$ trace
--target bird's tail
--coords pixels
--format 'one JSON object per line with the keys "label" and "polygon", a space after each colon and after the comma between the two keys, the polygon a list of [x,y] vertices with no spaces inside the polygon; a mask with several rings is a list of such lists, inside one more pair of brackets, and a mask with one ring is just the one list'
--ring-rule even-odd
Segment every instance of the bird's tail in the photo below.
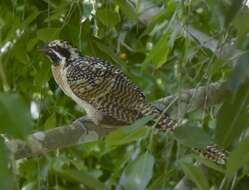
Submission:
{"label": "bird's tail", "polygon": [[[156,115],[155,119],[153,119],[153,126],[159,130],[168,131],[174,132],[176,128],[180,127],[180,126],[177,121],[172,119],[167,113],[163,113],[163,112],[152,105],[148,106],[144,110],[144,115]],[[224,164],[226,163],[227,155],[227,151],[224,150],[217,145],[215,144],[211,144],[213,145],[209,145],[204,148],[202,148],[196,147],[192,148],[194,152],[197,152],[202,157],[205,159],[213,161],[219,164]]]}

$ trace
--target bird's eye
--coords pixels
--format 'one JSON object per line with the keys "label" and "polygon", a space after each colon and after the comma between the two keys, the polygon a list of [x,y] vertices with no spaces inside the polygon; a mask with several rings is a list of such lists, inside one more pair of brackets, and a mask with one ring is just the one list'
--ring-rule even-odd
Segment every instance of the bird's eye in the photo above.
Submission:
{"label": "bird's eye", "polygon": [[70,51],[69,51],[66,49],[60,46],[55,46],[52,48],[62,56],[68,58],[70,57]]}

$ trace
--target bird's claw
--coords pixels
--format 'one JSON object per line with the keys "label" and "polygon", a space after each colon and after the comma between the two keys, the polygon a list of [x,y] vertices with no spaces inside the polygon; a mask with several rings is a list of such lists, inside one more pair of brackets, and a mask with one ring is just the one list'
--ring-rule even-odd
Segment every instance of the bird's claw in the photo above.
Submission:
{"label": "bird's claw", "polygon": [[85,133],[88,133],[88,129],[85,127],[85,123],[89,122],[89,119],[85,117],[81,117],[79,118],[74,121],[73,121],[72,125],[76,127],[80,127],[81,128],[85,131],[87,132]]}

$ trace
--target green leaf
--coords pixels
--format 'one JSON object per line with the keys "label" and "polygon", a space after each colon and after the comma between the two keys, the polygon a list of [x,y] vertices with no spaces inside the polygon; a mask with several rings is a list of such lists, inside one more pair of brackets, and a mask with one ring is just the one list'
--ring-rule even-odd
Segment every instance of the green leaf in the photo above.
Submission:
{"label": "green leaf", "polygon": [[210,160],[205,159],[197,155],[193,155],[194,158],[199,161],[204,165],[208,167],[208,168],[212,168],[212,169],[217,171],[223,174],[225,174],[226,171],[225,170],[223,166],[219,165],[214,162]]}
{"label": "green leaf", "polygon": [[125,62],[120,59],[113,51],[111,48],[105,45],[99,41],[95,40],[94,39],[93,44],[97,46],[98,49],[113,60],[113,61],[121,66],[125,64]]}
{"label": "green leaf", "polygon": [[[68,5],[67,3],[65,4],[61,3],[59,7],[57,7],[58,8],[54,10],[56,11],[52,11],[49,16],[44,19],[45,24],[46,23],[50,23],[54,21],[58,21],[66,11]],[[46,2],[47,2],[49,6],[54,7],[56,7],[52,1],[46,0]]]}
{"label": "green leaf", "polygon": [[212,143],[212,141],[209,135],[203,131],[204,130],[198,127],[188,126],[186,127],[180,127],[175,130],[174,135],[178,141],[179,140],[182,144],[189,146],[190,147],[194,147],[203,148]]}
{"label": "green leaf", "polygon": [[[167,8],[166,12],[165,9],[158,10],[158,12],[156,14],[149,18],[150,19],[148,24],[147,24],[146,28],[142,34],[141,34],[139,38],[141,38],[146,35],[147,35],[153,30],[155,30],[156,26],[157,26],[163,23],[168,21],[169,18],[174,19],[174,16],[171,15],[176,14],[177,14],[179,10],[177,10],[177,4],[179,4],[179,2],[173,1],[167,1]],[[146,19],[146,15],[147,14],[143,14],[139,16],[141,20],[148,19],[147,17]],[[145,15],[145,18],[142,17],[144,17]],[[146,9],[145,10],[146,12]]]}
{"label": "green leaf", "polygon": [[247,20],[249,17],[249,8],[245,6],[246,7],[244,7],[240,10],[238,14],[233,21],[232,24],[237,30],[238,34],[238,39],[242,44],[244,43],[243,39],[246,39],[246,36],[249,31],[249,25]]}
{"label": "green leaf", "polygon": [[226,147],[227,147],[231,144],[238,139],[243,130],[244,130],[248,127],[249,123],[249,117],[248,110],[247,106],[249,101],[249,87],[248,89],[249,84],[243,84],[236,92],[232,93],[227,93],[223,104],[219,110],[218,112],[217,119],[217,126],[215,130],[215,138],[217,143]]}
{"label": "green leaf", "polygon": [[24,103],[18,95],[14,94],[8,94],[0,93],[0,119],[1,117],[0,124],[0,133],[6,133],[6,134],[20,138],[23,138],[30,133],[32,128],[32,124],[30,112],[26,105]]}
{"label": "green leaf", "polygon": [[238,60],[236,65],[228,80],[229,87],[233,90],[237,90],[246,80],[249,76],[249,53],[244,53],[246,54],[241,55]]}
{"label": "green leaf", "polygon": [[[148,190],[149,190],[164,189],[165,177],[163,173],[161,174],[159,174],[155,180],[154,178],[148,187]],[[166,190],[170,190],[168,189],[166,188]]]}
{"label": "green leaf", "polygon": [[32,38],[34,39],[30,39],[27,44],[27,51],[31,51],[36,45],[39,41],[39,39],[37,38]]}
{"label": "green leaf", "polygon": [[198,167],[194,166],[194,165],[183,162],[180,162],[180,164],[186,176],[195,183],[198,188],[198,189],[202,190],[206,190],[210,189],[209,186],[209,182],[208,184],[207,178],[204,174],[202,170]]}
{"label": "green leaf", "polygon": [[148,116],[138,120],[133,124],[127,127],[125,127],[118,129],[111,133],[106,136],[105,141],[108,146],[120,145],[129,143],[135,141],[140,138],[144,136],[145,136],[146,130],[147,130],[144,126],[153,118],[150,116]]}
{"label": "green leaf", "polygon": [[[33,181],[31,182],[30,182],[26,184],[25,183],[22,187],[22,190],[33,190],[37,188],[37,184]],[[56,190],[58,190],[57,188]]]}
{"label": "green leaf", "polygon": [[128,19],[134,21],[132,20],[137,20],[137,15],[136,10],[128,0],[116,0],[117,4],[120,6],[121,10],[123,13]]}
{"label": "green leaf", "polygon": [[219,110],[217,120],[217,125],[215,133],[216,141],[225,147],[227,147],[231,144],[237,139],[238,139],[241,133],[248,127],[249,123],[249,117],[248,110],[247,106],[249,102],[249,84],[248,80],[249,72],[248,73],[249,67],[249,53],[244,53],[246,54],[241,55],[237,61],[237,63],[228,80],[228,86],[231,90],[224,98],[224,102]]}
{"label": "green leaf", "polygon": [[9,159],[8,154],[8,152],[4,142],[3,138],[0,137],[0,180],[0,185],[1,189],[6,190],[11,190],[13,189],[13,185],[14,179],[11,173],[10,168],[8,168]]}
{"label": "green leaf", "polygon": [[47,41],[57,39],[59,38],[60,28],[41,28],[43,29],[39,29],[37,32],[37,38],[41,40],[46,42]]}
{"label": "green leaf", "polygon": [[25,36],[23,35],[22,37],[18,39],[16,43],[14,45],[12,49],[12,53],[17,60],[21,63],[26,64],[30,63],[29,55],[27,54],[26,49],[26,43],[25,43],[27,40],[27,36]]}
{"label": "green leaf", "polygon": [[231,7],[230,5],[230,9],[226,15],[226,19],[225,24],[227,27],[234,18],[237,14],[243,5],[244,1],[245,0],[231,0],[232,2]]}
{"label": "green leaf", "polygon": [[241,55],[237,61],[237,63],[228,80],[229,87],[233,90],[237,90],[240,86],[241,85],[245,82],[246,78],[247,80],[249,76],[249,53],[244,53],[246,54]]}
{"label": "green leaf", "polygon": [[48,65],[44,64],[41,64],[41,66],[37,68],[36,67],[33,71],[34,81],[33,80],[34,87],[38,88],[36,89],[38,90],[51,78],[51,69]]}
{"label": "green leaf", "polygon": [[141,155],[134,161],[129,164],[125,169],[123,174],[121,178],[123,178],[123,185],[125,189],[130,190],[144,190],[147,185],[152,177],[153,171],[154,162],[154,158],[150,153],[146,152],[145,153]]}
{"label": "green leaf", "polygon": [[56,118],[55,114],[52,114],[46,121],[44,125],[44,129],[50,129],[56,127]]}
{"label": "green leaf", "polygon": [[227,163],[227,168],[226,175],[230,177],[235,174],[238,169],[244,166],[249,162],[249,150],[248,152],[249,146],[249,137],[248,137],[241,141],[239,145],[237,145],[235,149],[230,153]]}
{"label": "green leaf", "polygon": [[99,19],[101,23],[108,27],[113,27],[120,22],[120,17],[118,13],[112,8],[108,8],[110,7],[106,8],[98,9],[96,15],[98,19]]}
{"label": "green leaf", "polygon": [[92,189],[98,190],[102,190],[106,188],[103,187],[105,187],[103,183],[102,183],[97,179],[94,177],[90,175],[86,172],[85,171],[81,171],[70,169],[66,169],[68,170],[60,170],[59,173],[61,173],[64,177],[69,179],[85,185]]}
{"label": "green leaf", "polygon": [[146,58],[144,62],[144,64],[152,63],[156,65],[157,68],[161,67],[167,60],[170,49],[168,42],[169,36],[169,34],[168,33],[164,33],[164,34],[159,40]]}
{"label": "green leaf", "polygon": [[33,12],[24,20],[23,25],[28,26],[36,19],[41,12],[36,9],[33,9]]}
{"label": "green leaf", "polygon": [[200,45],[201,46],[205,48],[207,48],[214,53],[217,51],[218,42],[211,36],[208,35],[190,26],[189,25],[188,30],[192,37],[198,41]]}

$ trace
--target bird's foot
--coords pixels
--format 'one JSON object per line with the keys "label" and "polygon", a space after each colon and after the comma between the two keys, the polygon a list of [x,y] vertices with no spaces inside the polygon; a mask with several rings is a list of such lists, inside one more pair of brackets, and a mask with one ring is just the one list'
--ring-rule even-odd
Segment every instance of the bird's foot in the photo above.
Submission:
{"label": "bird's foot", "polygon": [[78,118],[74,121],[73,121],[72,125],[76,127],[79,127],[86,131],[87,134],[88,132],[88,128],[86,126],[87,123],[92,123],[92,122],[88,117],[84,116],[79,118]]}

